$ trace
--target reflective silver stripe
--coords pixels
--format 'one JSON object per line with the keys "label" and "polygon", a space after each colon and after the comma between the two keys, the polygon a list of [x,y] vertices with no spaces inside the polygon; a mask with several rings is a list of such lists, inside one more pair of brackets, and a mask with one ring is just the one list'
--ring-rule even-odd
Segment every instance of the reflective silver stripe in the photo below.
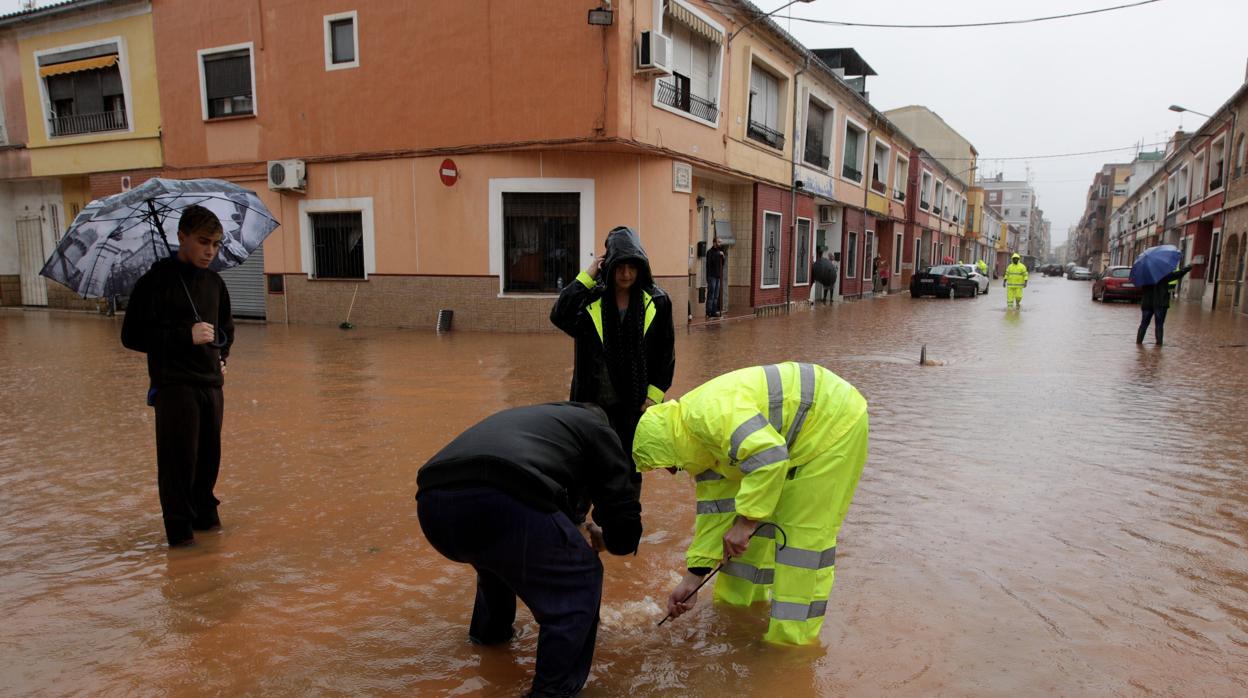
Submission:
{"label": "reflective silver stripe", "polygon": [[815,367],[811,364],[803,363],[799,365],[800,375],[800,401],[788,434],[785,441],[791,446],[799,434],[809,409],[813,402],[815,389]]}
{"label": "reflective silver stripe", "polygon": [[788,450],[786,446],[782,444],[778,444],[756,454],[747,459],[740,464],[741,473],[748,474],[762,467],[787,460],[789,456]]}
{"label": "reflective silver stripe", "polygon": [[695,482],[702,482],[720,480],[724,479],[724,476],[712,470],[707,470],[695,475]]}
{"label": "reflective silver stripe", "polygon": [[771,617],[778,620],[803,621],[813,618],[824,616],[826,612],[827,600],[814,601],[809,605],[800,603],[777,601],[772,601]]}
{"label": "reflective silver stripe", "polygon": [[735,462],[739,449],[743,442],[752,434],[765,427],[768,423],[765,417],[760,413],[750,418],[738,426],[731,435],[729,456]]}
{"label": "reflective silver stripe", "polygon": [[779,367],[775,365],[764,365],[763,369],[765,373],[768,388],[769,410],[768,419],[777,433],[781,433],[783,426],[783,387]]}
{"label": "reflective silver stripe", "polygon": [[774,581],[774,569],[761,569],[743,562],[737,561],[730,561],[723,566],[721,570],[724,574],[747,580],[755,584],[772,584]]}
{"label": "reflective silver stripe", "polygon": [[735,513],[735,499],[721,499],[719,500],[706,500],[697,502],[697,514]]}
{"label": "reflective silver stripe", "polygon": [[777,564],[783,564],[789,566],[815,570],[834,566],[836,548],[834,546],[822,551],[810,550],[788,547],[776,551],[775,560]]}

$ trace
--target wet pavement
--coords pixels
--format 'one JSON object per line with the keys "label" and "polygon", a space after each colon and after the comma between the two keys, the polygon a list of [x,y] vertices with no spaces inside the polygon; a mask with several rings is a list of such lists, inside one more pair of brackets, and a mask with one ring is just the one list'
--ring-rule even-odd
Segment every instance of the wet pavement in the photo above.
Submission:
{"label": "wet pavement", "polygon": [[[903,295],[679,332],[676,394],[733,367],[790,359],[819,362],[855,384],[871,402],[871,454],[838,544],[837,578],[819,648],[781,649],[760,642],[766,611],[718,608],[708,604],[656,631],[660,603],[675,580],[693,524],[692,485],[683,475],[647,474],[643,503],[646,532],[639,557],[605,558],[607,577],[595,666],[585,695],[1217,695],[1248,695],[1248,318],[1211,315],[1187,304],[1171,309],[1165,347],[1133,344],[1138,306],[1091,304],[1089,283],[1036,277],[1020,311],[1005,311],[1002,287],[974,300],[912,299]],[[119,321],[82,314],[4,311],[0,324],[0,695],[508,695],[527,687],[538,628],[523,608],[511,647],[481,650],[465,641],[474,578],[467,568],[446,563],[422,540],[412,498],[417,467],[457,431],[498,408],[566,397],[572,346],[566,337],[241,325],[226,387],[226,437],[220,485],[224,530],[200,536],[196,549],[169,551],[163,545],[143,358],[119,347]],[[922,343],[937,366],[917,365]]]}

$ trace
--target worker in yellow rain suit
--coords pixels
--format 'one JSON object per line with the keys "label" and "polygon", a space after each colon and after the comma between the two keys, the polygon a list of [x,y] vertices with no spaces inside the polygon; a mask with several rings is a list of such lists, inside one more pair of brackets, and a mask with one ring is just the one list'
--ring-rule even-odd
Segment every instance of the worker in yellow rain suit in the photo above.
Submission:
{"label": "worker in yellow rain suit", "polygon": [[765,639],[776,643],[807,644],[816,643],[833,583],[836,541],[867,457],[868,438],[867,402],[853,386],[828,370],[812,364],[785,363],[737,370],[713,379],[676,400],[651,406],[640,419],[634,442],[634,458],[640,472],[660,468],[681,468],[695,477],[697,494],[695,534],[686,554],[687,573],[668,599],[668,612],[677,617],[697,603],[691,593],[717,563],[725,562],[714,589],[714,599],[738,606],[770,599],[771,615]]}
{"label": "worker in yellow rain suit", "polygon": [[1029,275],[1026,266],[1021,263],[1021,256],[1017,253],[1013,253],[1011,260],[1011,264],[1007,266],[1005,274],[1005,284],[1007,288],[1007,309],[1012,304],[1020,308],[1023,294],[1023,289],[1027,283]]}

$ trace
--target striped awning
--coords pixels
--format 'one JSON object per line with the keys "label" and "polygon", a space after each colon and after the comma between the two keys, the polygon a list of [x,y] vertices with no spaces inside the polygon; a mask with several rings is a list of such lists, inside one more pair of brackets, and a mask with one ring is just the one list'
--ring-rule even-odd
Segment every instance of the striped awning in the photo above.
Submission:
{"label": "striped awning", "polygon": [[82,59],[40,67],[40,77],[45,77],[83,71],[107,68],[116,65],[118,61],[118,55],[109,55]]}
{"label": "striped awning", "polygon": [[666,0],[665,15],[669,18],[679,23],[703,38],[717,45],[723,43],[723,34],[708,23],[697,16],[684,6],[672,0]]}

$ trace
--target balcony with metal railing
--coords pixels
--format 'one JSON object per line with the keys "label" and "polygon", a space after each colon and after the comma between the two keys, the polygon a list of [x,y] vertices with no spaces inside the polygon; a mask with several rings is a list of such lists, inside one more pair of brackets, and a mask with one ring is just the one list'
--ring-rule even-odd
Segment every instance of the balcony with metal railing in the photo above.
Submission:
{"label": "balcony with metal railing", "polygon": [[97,113],[68,115],[50,118],[51,136],[63,136],[78,135],[128,129],[128,124],[125,111],[109,111]]}
{"label": "balcony with metal railing", "polygon": [[857,182],[862,181],[862,172],[847,164],[844,164],[842,170],[842,176],[847,179]]}
{"label": "balcony with metal railing", "polygon": [[887,194],[887,188],[885,184],[881,181],[877,179],[873,179],[870,186],[872,190],[882,195]]}
{"label": "balcony with metal railing", "polygon": [[772,129],[756,121],[750,120],[748,124],[747,132],[747,136],[777,149],[784,149],[785,139],[783,133]]}
{"label": "balcony with metal railing", "polygon": [[906,198],[906,194],[904,191],[895,189],[893,193],[894,198],[899,201],[904,202]]}
{"label": "balcony with metal railing", "polygon": [[658,101],[663,104],[685,112],[700,119],[710,122],[716,121],[718,114],[717,105],[713,102],[693,94],[689,91],[679,89],[671,83],[659,80]]}

